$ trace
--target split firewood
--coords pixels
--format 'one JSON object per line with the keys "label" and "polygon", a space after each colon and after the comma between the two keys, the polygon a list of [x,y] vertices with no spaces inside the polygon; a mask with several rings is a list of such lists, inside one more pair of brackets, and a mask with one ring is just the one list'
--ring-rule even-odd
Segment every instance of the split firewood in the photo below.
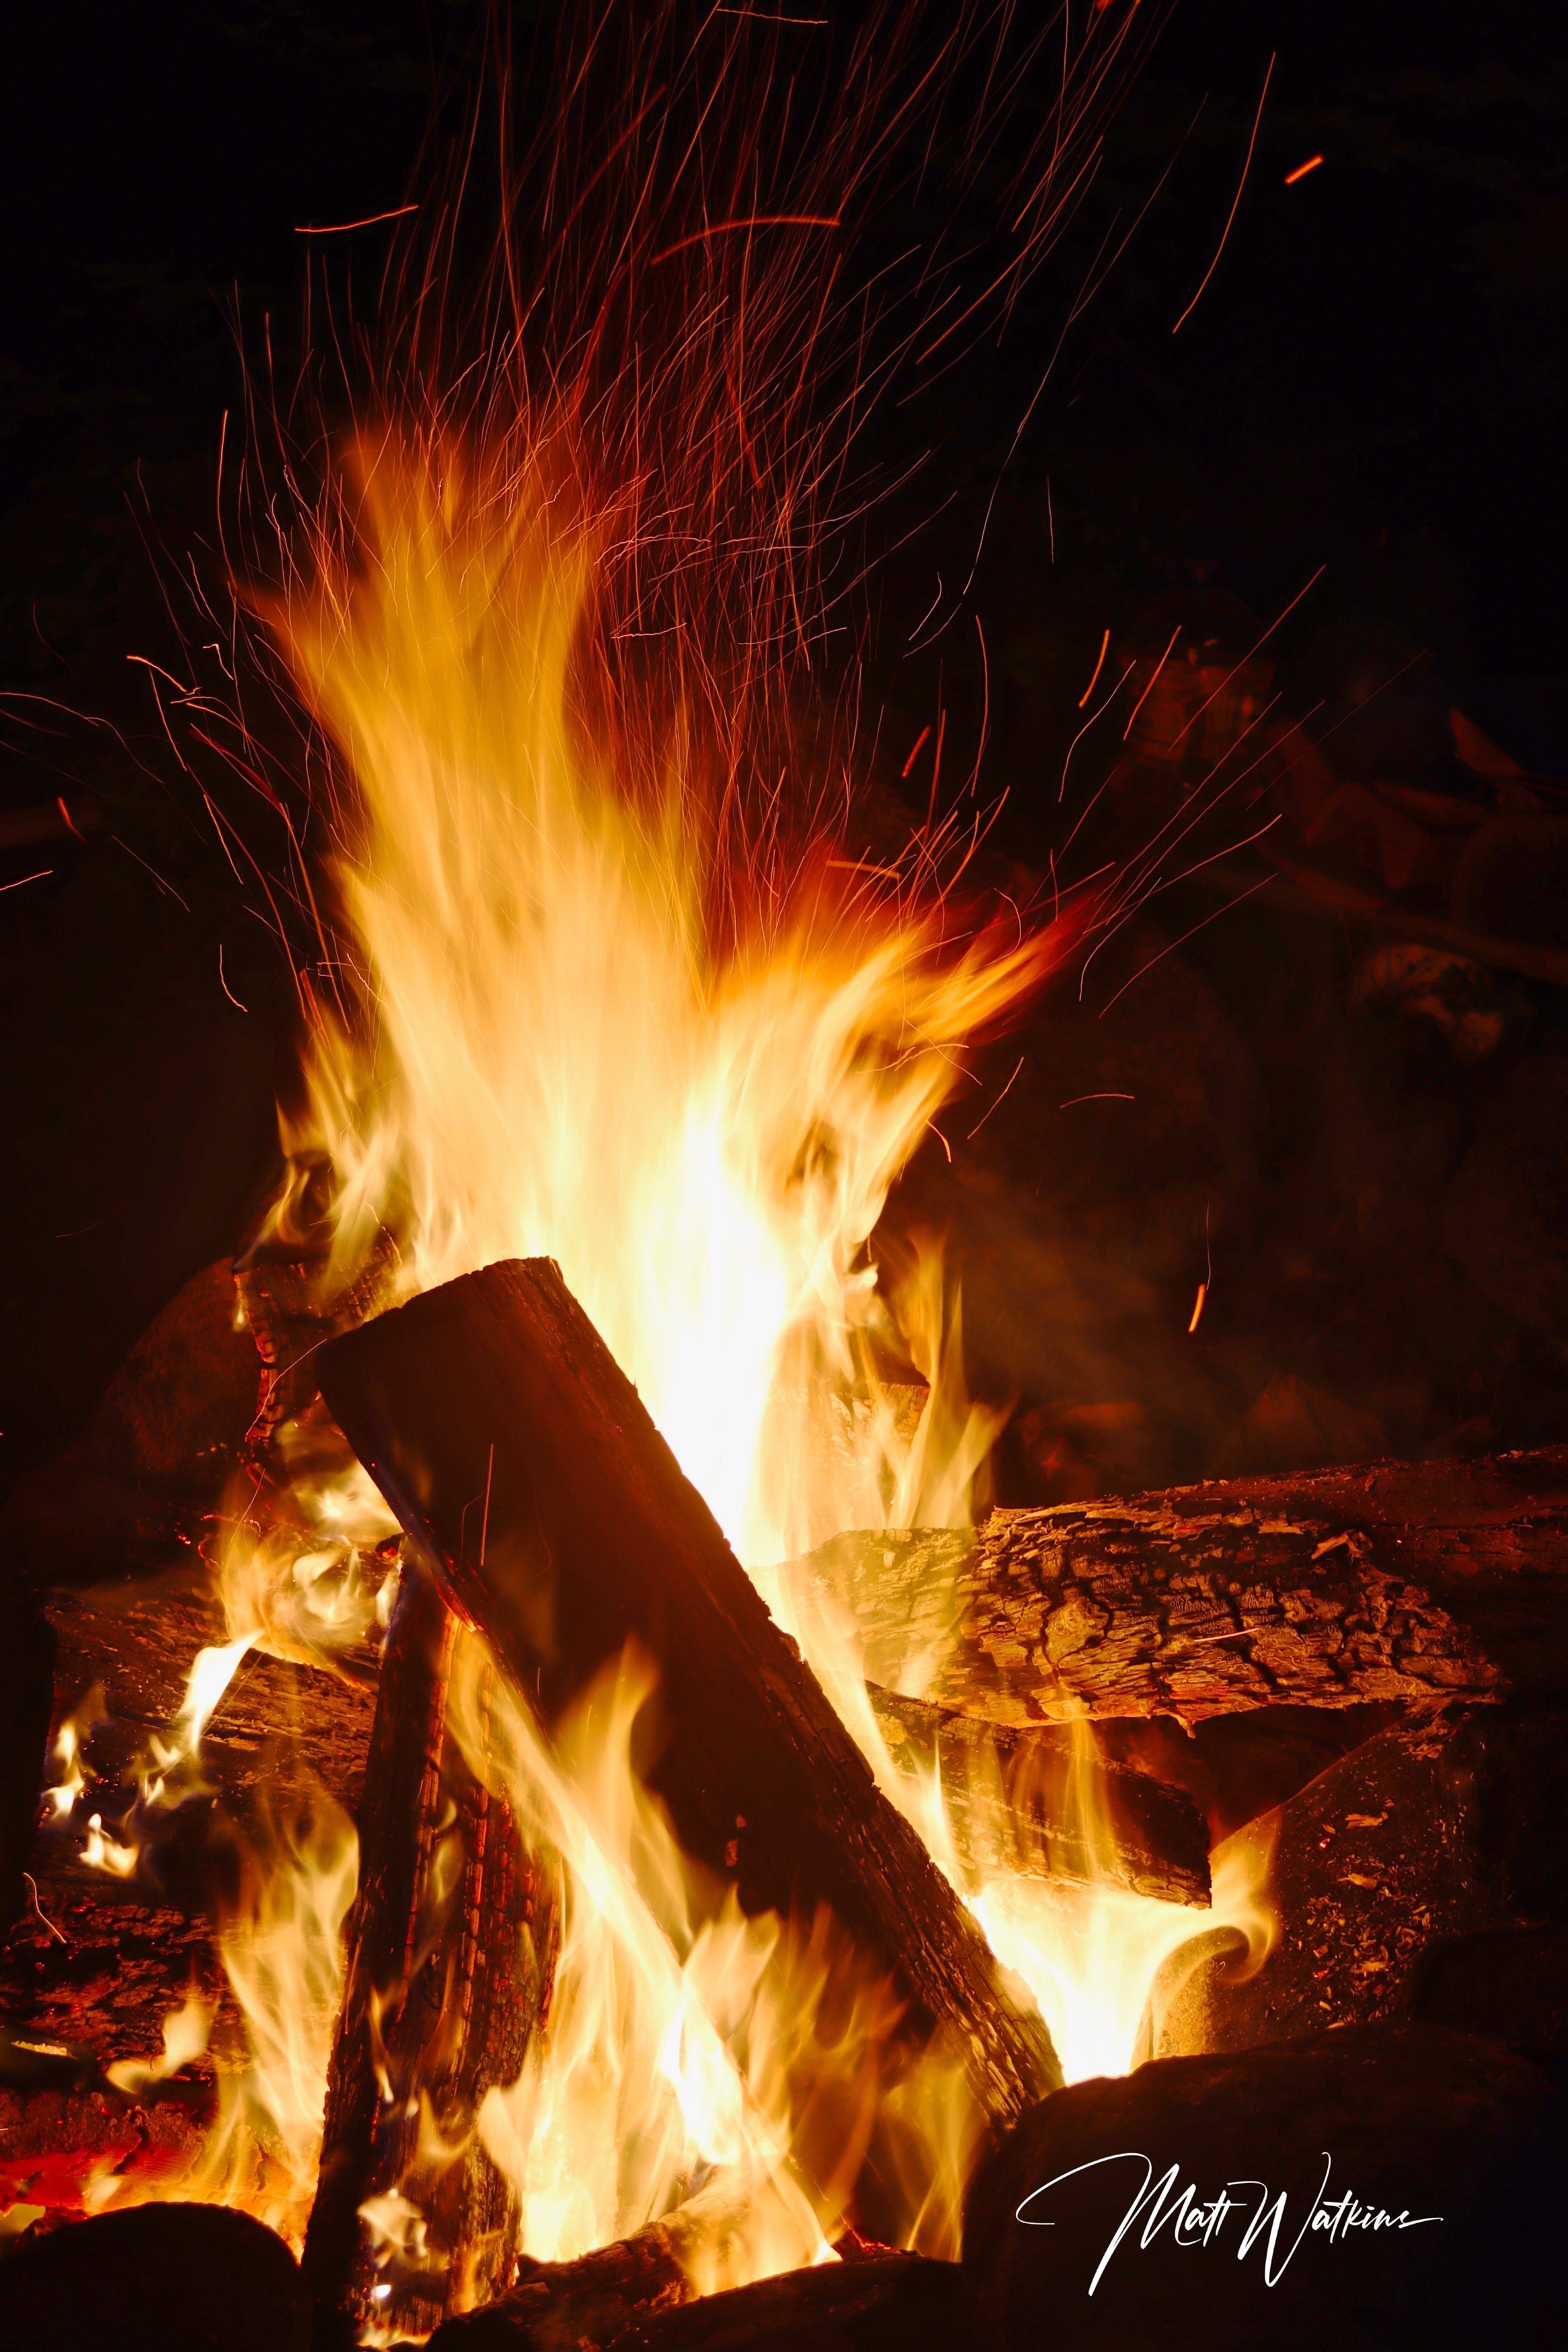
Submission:
{"label": "split firewood", "polygon": [[630,1640],[651,1654],[660,1671],[657,1729],[641,1761],[688,1853],[733,1882],[745,1911],[811,1914],[823,1904],[912,1998],[906,2032],[950,2035],[988,2113],[1011,2115],[1061,2078],[1041,2019],[1017,2008],[984,1938],[910,1828],[886,1798],[798,1652],[778,1628],[625,1376],[548,1259],[501,1263],[430,1292],[329,1344],[318,1360],[322,1393],[333,1415],[457,1608],[479,1627],[548,1728]]}
{"label": "split firewood", "polygon": [[235,1262],[233,1279],[239,1312],[253,1339],[261,1363],[260,1393],[248,1443],[255,1452],[266,1448],[284,1422],[310,1409],[319,1393],[315,1358],[326,1339],[363,1321],[384,1304],[395,1274],[397,1254],[389,1235],[382,1234],[357,1271],[345,1281],[331,1281],[326,1257],[304,1255],[291,1244],[254,1246]]}
{"label": "split firewood", "polygon": [[688,2207],[635,2235],[569,2263],[531,2265],[520,2286],[495,2305],[447,2323],[431,2341],[431,2352],[607,2352],[611,2346],[689,2347],[697,2352],[738,2352],[750,2346],[795,2347],[809,2339],[833,2352],[861,2345],[879,2352],[951,2345],[963,2340],[964,2282],[957,2266],[882,2248],[867,2248],[834,2263],[785,2273],[704,2297],[696,2296],[675,2259]]}
{"label": "split firewood", "polygon": [[954,2346],[978,2343],[967,2278],[958,2263],[879,2249],[853,2260],[795,2270],[637,2318],[615,2342],[626,2352],[795,2352],[807,2344],[816,2352],[950,2352]]}
{"label": "split firewood", "polygon": [[722,2258],[723,2239],[742,2221],[748,2205],[743,2182],[721,2171],[691,2198],[631,2235],[567,2262],[542,2262],[521,2256],[508,2291],[484,2308],[447,2322],[434,2341],[444,2352],[603,2352],[638,2321],[693,2300],[699,2291],[692,2280],[698,2264]]}
{"label": "split firewood", "polygon": [[[1217,1485],[1174,1496],[994,1511],[978,1531],[916,1530],[841,1535],[781,1572],[802,1611],[829,1607],[852,1624],[868,1679],[944,1709],[1013,1727],[1165,1714],[1192,1726],[1218,1715],[1279,1704],[1327,1706],[1499,1696],[1508,1677],[1468,1622],[1479,1595],[1449,1572],[1437,1596],[1411,1571],[1422,1547],[1345,1517],[1261,1507]],[[1552,1514],[1543,1515],[1539,1548],[1554,1585],[1557,1615],[1568,1620],[1568,1581],[1556,1571],[1564,1546]],[[1515,1550],[1531,1540],[1516,1521],[1510,1536]]]}
{"label": "split firewood", "polygon": [[[319,2185],[303,2261],[315,2305],[363,2326],[424,2336],[447,2313],[489,2298],[510,2275],[519,2240],[518,2197],[479,2141],[475,2118],[487,2089],[513,2083],[550,2013],[558,1927],[550,1860],[527,1852],[505,1796],[481,1783],[464,1758],[447,1718],[456,1652],[470,1640],[426,1574],[405,1564],[385,1646],[360,1817],[360,1885],[349,1922],[347,1978],[329,2074]],[[480,1669],[479,1710],[481,1736],[493,1666]]]}
{"label": "split firewood", "polygon": [[942,1797],[958,1862],[979,1882],[1000,1872],[1084,1885],[1117,1885],[1160,1900],[1207,1906],[1211,1898],[1208,1836],[1203,1818],[1188,1791],[1133,1768],[1098,1747],[1091,1727],[1017,1729],[940,1709],[871,1685],[868,1694],[895,1770],[914,1779],[940,1772]]}

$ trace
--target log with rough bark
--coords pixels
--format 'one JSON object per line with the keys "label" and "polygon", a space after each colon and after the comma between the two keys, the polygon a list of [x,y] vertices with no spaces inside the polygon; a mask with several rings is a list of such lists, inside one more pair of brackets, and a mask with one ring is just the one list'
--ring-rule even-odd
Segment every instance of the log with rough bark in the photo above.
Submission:
{"label": "log with rough bark", "polygon": [[[384,1651],[360,1818],[361,1881],[349,1924],[348,1970],[329,2075],[320,2178],[303,2261],[316,2309],[353,2326],[423,2336],[447,2313],[487,2299],[508,2279],[519,2240],[517,2195],[479,2143],[474,2123],[486,2090],[512,2084],[549,2016],[558,1936],[551,1861],[526,1852],[506,1799],[475,1777],[447,1718],[457,1651],[471,1638],[422,1570],[405,1564]],[[414,2243],[395,2227],[405,2207],[417,2209],[423,2225]],[[483,1738],[489,1665],[479,1672],[477,1737]]]}
{"label": "log with rough bark", "polygon": [[628,2236],[569,2261],[547,2262],[521,2257],[509,2290],[485,2308],[448,2320],[433,2341],[444,2352],[603,2352],[638,2322],[696,2299],[698,2271],[723,2262],[726,2239],[735,2232],[743,2242],[743,2224],[752,2199],[743,2178],[719,2170],[696,2195]]}
{"label": "log with rough bark", "polygon": [[1568,1460],[1557,1450],[1489,1465],[1393,1465],[1282,1480],[1221,1483],[1140,1498],[994,1511],[978,1531],[915,1530],[842,1535],[780,1572],[803,1613],[826,1603],[854,1621],[868,1679],[944,1709],[1013,1726],[1169,1715],[1186,1724],[1268,1706],[1345,1706],[1499,1697],[1510,1684],[1544,1690],[1568,1686]]}
{"label": "log with rough bark", "polygon": [[1206,1906],[1211,1899],[1208,1834],[1202,1816],[1187,1790],[1132,1768],[1098,1745],[1091,1726],[1019,1729],[948,1712],[871,1685],[868,1694],[895,1769],[912,1778],[941,1770],[942,1797],[957,1860],[977,1885],[1000,1872],[1076,1884],[1116,1885],[1155,1899]]}
{"label": "log with rough bark", "polygon": [[507,1261],[440,1287],[329,1344],[319,1359],[321,1389],[330,1409],[457,1608],[478,1625],[548,1727],[630,1640],[652,1654],[661,1675],[653,1735],[639,1760],[688,1853],[733,1882],[746,1911],[811,1914],[824,1904],[912,1997],[906,2032],[950,2037],[986,2111],[1007,2116],[1061,2079],[1042,2020],[1019,2006],[982,1936],[909,1825],[884,1797],[813,1675],[773,1621],[626,1378],[550,1260]]}

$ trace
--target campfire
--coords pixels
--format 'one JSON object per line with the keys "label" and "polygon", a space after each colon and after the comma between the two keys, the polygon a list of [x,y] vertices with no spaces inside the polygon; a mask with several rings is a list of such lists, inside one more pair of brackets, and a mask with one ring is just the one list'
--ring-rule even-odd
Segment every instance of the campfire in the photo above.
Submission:
{"label": "campfire", "polygon": [[[1215,2138],[1228,2179],[1291,2162],[1310,2086],[1364,2159],[1357,2190],[1412,2206],[1435,2164],[1491,2135],[1509,2181],[1554,2130],[1541,2070],[1488,2043],[1486,1937],[1560,1932],[1498,1819],[1546,1823],[1563,1769],[1553,1690],[1568,1451],[1331,1470],[997,1507],[989,1465],[1007,1411],[968,1391],[959,1290],[935,1233],[887,1244],[883,1213],[974,1059],[1121,918],[1111,890],[983,888],[977,797],[939,823],[940,717],[926,825],[868,846],[850,723],[802,703],[825,604],[790,610],[806,568],[779,519],[805,490],[785,381],[833,272],[800,258],[838,219],[818,196],[722,218],[672,213],[637,262],[669,311],[653,393],[562,332],[578,372],[532,374],[492,321],[479,394],[426,376],[342,432],[265,584],[236,569],[236,599],[297,719],[309,838],[240,707],[185,693],[184,719],[288,828],[287,915],[301,1053],[279,1096],[283,1180],[234,1249],[164,1310],[69,1455],[22,1482],[6,1524],[22,1574],[15,1712],[44,1765],[5,1959],[0,2208],[33,2343],[68,2283],[69,2226],[197,2232],[165,2264],[225,2265],[216,2213],[263,2226],[300,2345],[1024,2342],[1068,2274],[1022,2216],[1042,2184],[1114,2160],[1104,2137],[1168,2130],[1160,2092],[1258,2120],[1259,2153]],[[1175,733],[1186,705],[1130,661],[1126,721]],[[64,1575],[84,1495],[111,1541]],[[1475,2158],[1467,2212],[1491,2213],[1498,2175]],[[226,856],[251,853],[203,787]],[[709,2305],[740,2332],[680,2335]],[[418,308],[398,352],[428,359]]]}

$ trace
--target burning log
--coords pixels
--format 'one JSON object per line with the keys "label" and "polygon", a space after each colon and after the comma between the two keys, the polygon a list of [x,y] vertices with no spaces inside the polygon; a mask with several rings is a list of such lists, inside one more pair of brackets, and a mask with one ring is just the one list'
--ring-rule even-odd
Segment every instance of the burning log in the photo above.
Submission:
{"label": "burning log", "polygon": [[1003,1871],[1051,1880],[1120,1886],[1155,1899],[1205,1906],[1211,1899],[1208,1838],[1203,1818],[1187,1790],[1130,1766],[1096,1747],[1089,1728],[1017,1730],[933,1707],[873,1686],[868,1692],[895,1770],[928,1778],[940,1767],[943,1799],[958,1859],[981,1880]]}
{"label": "burning log", "polygon": [[1249,1845],[1268,1844],[1269,1894],[1286,1930],[1260,1967],[1250,1967],[1226,1931],[1174,1957],[1151,1987],[1147,2046],[1156,2057],[1271,2043],[1333,2028],[1396,2022],[1410,2013],[1436,1946],[1526,1920],[1559,1922],[1568,1916],[1568,1879],[1560,1827],[1568,1775],[1568,1714],[1514,1699],[1502,1706],[1432,1708],[1392,1725],[1330,1765],[1273,1813],[1238,1833]]}
{"label": "burning log", "polygon": [[1292,1481],[1285,1499],[1221,1484],[1136,1500],[996,1510],[976,1533],[920,1530],[842,1535],[784,1572],[799,1604],[847,1612],[863,1645],[867,1676],[943,1708],[1011,1726],[1169,1714],[1191,1727],[1216,1716],[1281,1704],[1329,1706],[1496,1698],[1533,1655],[1540,1676],[1542,1631],[1552,1639],[1552,1671],[1568,1667],[1568,1615],[1558,1463],[1547,1457],[1542,1496],[1515,1493],[1507,1523],[1445,1524],[1436,1514],[1460,1507],[1451,1465],[1424,1465],[1404,1483],[1434,1516],[1398,1536],[1385,1509],[1357,1510],[1368,1498],[1347,1474]]}
{"label": "burning log", "polygon": [[613,2345],[630,2352],[752,2352],[752,2347],[792,2352],[808,2339],[823,2352],[923,2352],[969,2340],[967,2283],[957,2265],[877,2247],[828,2265],[797,2270],[694,2300],[688,2291],[658,2297],[647,2289],[662,2274],[659,2232],[659,2225],[573,2264],[538,2266],[554,2273],[533,2302],[529,2285],[492,2309],[448,2323],[432,2340],[432,2352],[605,2352]]}
{"label": "burning log", "polygon": [[[320,2179],[304,2252],[304,2273],[317,2305],[364,2324],[425,2334],[448,2311],[489,2299],[510,2273],[520,2222],[515,2193],[479,2142],[474,2119],[487,2088],[513,2082],[551,2009],[557,1926],[546,1864],[524,1851],[509,1805],[475,1778],[447,1726],[447,1700],[456,1651],[468,1637],[426,1574],[405,1564],[384,1656],[360,1820],[361,1876],[350,1923],[347,1978],[329,2074]],[[412,2241],[398,2234],[395,2216],[417,2210],[421,2225]],[[361,2227],[362,2208],[374,2220],[384,2215],[371,2240]]]}
{"label": "burning log", "polygon": [[1060,2078],[1042,2021],[1014,2009],[990,1949],[910,1828],[887,1800],[795,1648],[779,1630],[626,1380],[549,1260],[507,1261],[426,1294],[330,1344],[320,1356],[321,1387],[330,1409],[457,1607],[479,1626],[547,1726],[556,1721],[598,1670],[635,1639],[660,1667],[660,1744],[645,1769],[688,1853],[734,1883],[745,1911],[811,1912],[824,1903],[914,1997],[913,2030],[951,2032],[987,2112],[1010,2116]]}
{"label": "burning log", "polygon": [[728,2226],[744,2211],[744,2187],[721,2173],[674,2210],[628,2236],[568,2262],[542,2262],[521,2257],[510,2291],[484,2309],[448,2321],[435,2340],[447,2352],[602,2352],[638,2322],[691,2301],[698,2292],[689,2276],[696,2258],[712,2263]]}

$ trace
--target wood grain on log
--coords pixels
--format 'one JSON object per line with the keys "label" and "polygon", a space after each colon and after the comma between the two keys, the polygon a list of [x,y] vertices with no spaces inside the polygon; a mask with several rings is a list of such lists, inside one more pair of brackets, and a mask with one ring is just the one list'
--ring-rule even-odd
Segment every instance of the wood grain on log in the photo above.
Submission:
{"label": "wood grain on log", "polygon": [[548,1726],[632,1639],[649,1651],[659,1667],[658,1746],[647,1756],[647,1778],[668,1805],[681,1845],[711,1870],[730,1875],[747,1911],[811,1914],[823,1903],[913,1997],[910,2032],[952,2033],[986,2110],[1007,2116],[1061,2079],[1042,2020],[1015,2009],[990,1948],[908,1824],[885,1798],[809,1670],[773,1621],[621,1370],[549,1260],[507,1261],[430,1292],[329,1344],[319,1360],[322,1393],[336,1420],[459,1610],[479,1627]]}
{"label": "wood grain on log", "polygon": [[801,1601],[848,1612],[862,1643],[868,1679],[943,1708],[1015,1726],[1167,1714],[1187,1723],[1271,1704],[1330,1706],[1498,1696],[1506,1677],[1472,1636],[1404,1567],[1404,1554],[1379,1531],[1244,1506],[1220,1487],[1175,1497],[995,1511],[976,1533],[921,1530],[840,1536],[782,1572]]}
{"label": "wood grain on log", "polygon": [[[345,2314],[357,2325],[424,2335],[447,2313],[489,2298],[510,2274],[520,2223],[516,2195],[478,2140],[475,2117],[487,2089],[517,2080],[531,2040],[549,2016],[558,1927],[549,1861],[525,1853],[510,1807],[471,1771],[447,1720],[455,1652],[472,1637],[447,1608],[432,1579],[405,1565],[384,1652],[360,1822],[360,1885],[349,1922],[347,1977],[329,2074],[320,2179],[303,2261],[316,2305]],[[393,2253],[366,2236],[359,2216],[367,2200],[396,2195],[418,2210],[424,2225],[418,2247]]]}
{"label": "wood grain on log", "polygon": [[1203,1818],[1188,1792],[1123,1763],[1098,1747],[1091,1727],[1018,1729],[939,1709],[872,1685],[868,1692],[895,1770],[927,1777],[940,1766],[943,1801],[958,1859],[979,1883],[999,1872],[1085,1885],[1113,1885],[1159,1900],[1206,1906],[1211,1899],[1208,1837]]}
{"label": "wood grain on log", "polygon": [[1385,1461],[1309,1474],[1253,1478],[1175,1490],[1161,1499],[1177,1515],[1217,1509],[1322,1521],[1331,1529],[1363,1531],[1378,1559],[1422,1585],[1519,1691],[1540,1696],[1568,1693],[1568,1445],[1462,1460]]}

